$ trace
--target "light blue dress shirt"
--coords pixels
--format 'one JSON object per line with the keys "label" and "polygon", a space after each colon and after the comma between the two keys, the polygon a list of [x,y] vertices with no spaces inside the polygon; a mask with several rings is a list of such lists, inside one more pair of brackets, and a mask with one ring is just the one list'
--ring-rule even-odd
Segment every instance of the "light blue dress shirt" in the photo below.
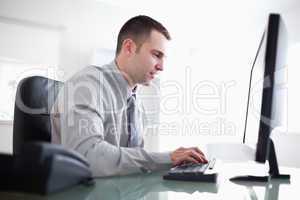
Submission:
{"label": "light blue dress shirt", "polygon": [[75,150],[85,156],[90,163],[93,174],[96,177],[128,174],[133,173],[154,171],[171,167],[170,152],[149,152],[143,148],[143,132],[144,128],[142,123],[143,113],[136,107],[135,117],[138,132],[135,139],[136,147],[128,147],[130,141],[127,120],[127,100],[130,96],[132,91],[124,77],[120,72],[114,61],[109,64],[100,67],[96,66],[90,66],[85,68],[77,73],[64,84],[52,109],[51,119],[52,131],[52,142],[63,145],[64,147]]}

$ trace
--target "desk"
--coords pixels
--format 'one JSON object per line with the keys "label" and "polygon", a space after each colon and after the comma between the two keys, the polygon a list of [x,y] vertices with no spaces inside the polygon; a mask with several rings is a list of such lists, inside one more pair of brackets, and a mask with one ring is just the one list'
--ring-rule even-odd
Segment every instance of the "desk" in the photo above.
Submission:
{"label": "desk", "polygon": [[225,164],[216,184],[209,183],[170,181],[162,180],[162,174],[166,172],[160,172],[149,174],[142,174],[119,177],[103,178],[96,179],[96,183],[93,187],[77,186],[67,190],[47,196],[41,196],[28,194],[6,193],[4,192],[0,193],[0,199],[7,200],[28,200],[80,200],[133,200],[137,199],[152,200],[160,200],[193,199],[203,199],[207,200],[212,199],[239,199],[261,199],[268,200],[287,199],[287,197],[294,199],[297,199],[300,194],[300,169],[296,168],[281,168],[281,171],[291,174],[291,179],[289,184],[276,180],[271,180],[270,182],[262,184],[254,183],[247,183],[243,185],[238,185],[229,181],[228,178],[232,176],[242,165]]}

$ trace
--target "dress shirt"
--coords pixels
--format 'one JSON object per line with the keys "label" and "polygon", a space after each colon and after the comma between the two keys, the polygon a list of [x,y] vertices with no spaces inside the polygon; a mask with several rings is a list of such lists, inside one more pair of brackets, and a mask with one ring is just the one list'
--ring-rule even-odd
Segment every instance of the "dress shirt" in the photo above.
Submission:
{"label": "dress shirt", "polygon": [[129,136],[127,126],[127,100],[130,96],[132,91],[128,83],[116,65],[115,60],[109,64],[102,66],[89,66],[78,72],[65,83],[58,96],[53,106],[51,114],[52,138],[51,136],[52,143],[61,144],[65,147],[77,151],[86,157],[90,164],[94,177],[121,175],[140,172],[146,172],[163,169],[168,169],[171,165],[170,152],[149,152],[143,148],[143,130],[146,130],[143,126],[142,119],[144,114],[137,105],[136,118],[139,131],[137,141],[138,145],[133,148],[128,147]]}

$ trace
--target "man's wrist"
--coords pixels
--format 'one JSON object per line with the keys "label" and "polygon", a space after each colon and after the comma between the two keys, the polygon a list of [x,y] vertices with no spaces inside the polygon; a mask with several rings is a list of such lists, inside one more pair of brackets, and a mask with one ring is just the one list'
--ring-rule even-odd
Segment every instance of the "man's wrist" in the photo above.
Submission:
{"label": "man's wrist", "polygon": [[172,152],[170,151],[166,151],[168,152],[152,152],[151,154],[154,159],[156,163],[163,164],[171,164],[172,162],[171,158],[171,154]]}

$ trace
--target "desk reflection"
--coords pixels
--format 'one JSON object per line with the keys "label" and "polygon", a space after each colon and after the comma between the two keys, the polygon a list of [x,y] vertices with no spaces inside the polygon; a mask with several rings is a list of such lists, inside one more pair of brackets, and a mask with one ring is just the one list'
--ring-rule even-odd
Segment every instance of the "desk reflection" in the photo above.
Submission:
{"label": "desk reflection", "polygon": [[245,186],[247,189],[251,200],[257,200],[258,198],[253,188],[254,187],[264,187],[265,189],[264,196],[264,200],[278,200],[278,197],[280,189],[280,185],[286,185],[290,184],[290,180],[278,179],[269,179],[269,181],[267,182],[242,182],[244,181],[239,182],[235,182],[235,184],[243,186]]}
{"label": "desk reflection", "polygon": [[[117,177],[106,179],[97,179],[96,182],[95,188],[89,197],[89,199],[103,199],[126,200],[131,200],[140,199],[147,196],[147,194],[152,193],[167,192],[171,191],[176,192],[181,192],[191,194],[195,192],[204,192],[217,193],[217,185],[212,183],[187,182],[171,181],[163,180],[162,177],[163,173],[151,173],[153,174],[135,175],[123,177]],[[159,200],[159,195],[152,195],[151,199],[155,198]]]}
{"label": "desk reflection", "polygon": [[179,192],[184,193],[191,194],[195,192],[200,192],[217,193],[218,189],[217,185],[212,183],[189,182],[175,181],[168,181],[162,179],[163,172],[157,172],[159,173],[143,174],[138,174],[127,176],[118,177],[100,178],[96,179],[95,185],[90,187],[82,186],[77,186],[73,188],[46,196],[19,193],[11,192],[9,193],[5,192],[0,194],[0,199],[37,200],[98,200],[102,199],[109,200],[126,200],[147,199],[147,195],[150,193],[149,199],[159,199],[158,193],[163,192]]}
{"label": "desk reflection", "polygon": [[[82,186],[78,186],[47,196],[43,196],[28,194],[17,193],[13,192],[7,193],[0,193],[0,199],[21,200],[98,200],[102,199],[109,200],[111,199],[116,200],[159,199],[167,199],[167,192],[178,192],[179,197],[183,193],[188,196],[191,194],[199,199],[199,193],[208,193],[212,194],[211,199],[240,199],[244,197],[245,193],[236,193],[237,191],[241,191],[241,187],[247,189],[245,194],[251,198],[253,200],[259,199],[257,194],[262,194],[260,193],[256,194],[258,187],[263,187],[264,191],[261,197],[259,198],[267,200],[278,200],[281,184],[290,184],[286,181],[278,180],[274,179],[266,183],[250,182],[239,182],[238,184],[234,184],[225,178],[224,180],[220,182],[220,185],[211,183],[192,182],[172,181],[163,180],[162,177],[163,173],[150,173],[152,174],[135,175],[119,177],[102,178],[96,179],[95,185],[90,187]],[[288,192],[292,191],[296,188],[292,187]]]}

